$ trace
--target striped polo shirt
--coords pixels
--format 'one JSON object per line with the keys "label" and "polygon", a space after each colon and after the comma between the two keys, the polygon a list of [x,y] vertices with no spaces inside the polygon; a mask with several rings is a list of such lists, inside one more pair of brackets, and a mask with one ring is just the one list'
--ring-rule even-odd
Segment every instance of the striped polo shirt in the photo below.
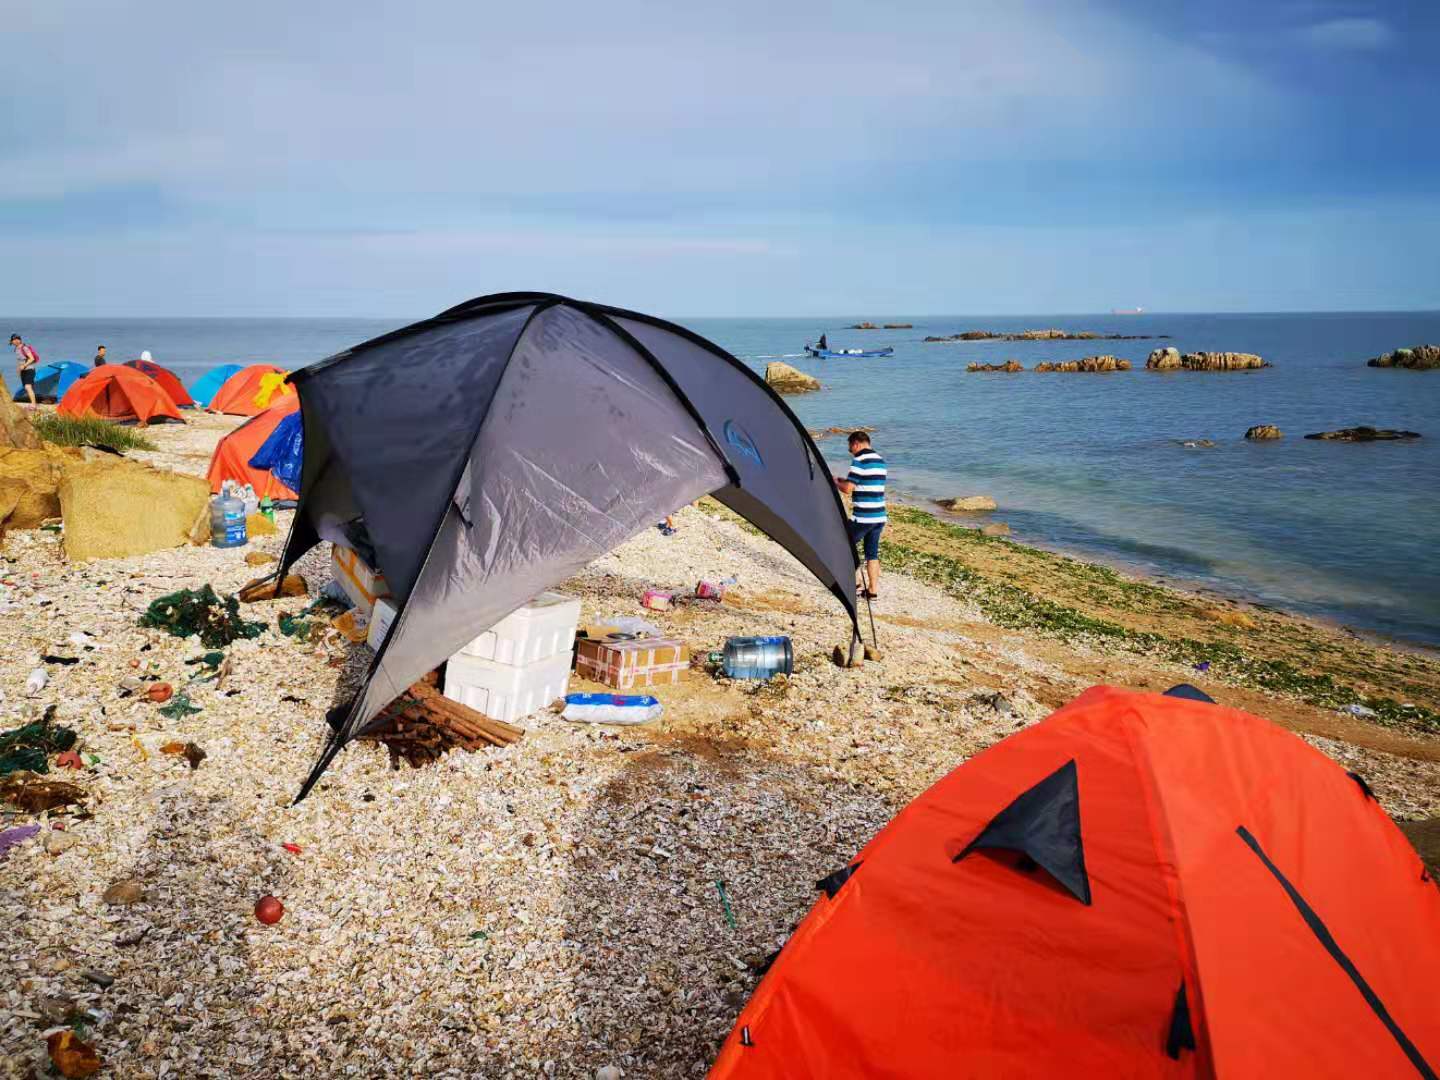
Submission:
{"label": "striped polo shirt", "polygon": [[855,485],[852,495],[852,519],[858,524],[877,524],[887,522],[885,495],[887,471],[883,457],[874,450],[866,447],[853,455],[849,473],[847,479]]}

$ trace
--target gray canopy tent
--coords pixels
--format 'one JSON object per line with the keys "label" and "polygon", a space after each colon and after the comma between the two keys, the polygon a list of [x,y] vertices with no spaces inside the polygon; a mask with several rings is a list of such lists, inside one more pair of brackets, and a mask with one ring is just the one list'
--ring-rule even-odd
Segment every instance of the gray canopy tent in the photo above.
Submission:
{"label": "gray canopy tent", "polygon": [[380,712],[419,678],[543,589],[564,580],[660,518],[708,493],[774,538],[832,591],[850,617],[854,641],[859,639],[855,594],[856,555],[848,535],[844,509],[822,456],[802,425],[762,379],[726,351],[681,327],[644,315],[539,292],[485,296],[352,348],[291,376],[302,406],[305,451],[300,497],[279,575],[322,539],[354,545],[360,522],[399,609],[355,699],[331,711],[332,736],[299,796],[304,797],[342,746],[373,727]]}

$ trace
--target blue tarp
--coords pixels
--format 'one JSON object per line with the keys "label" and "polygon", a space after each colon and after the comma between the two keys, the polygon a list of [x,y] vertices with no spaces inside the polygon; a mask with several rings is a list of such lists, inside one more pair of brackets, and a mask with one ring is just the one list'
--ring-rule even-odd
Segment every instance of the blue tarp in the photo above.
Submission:
{"label": "blue tarp", "polygon": [[297,411],[283,418],[250,459],[249,464],[251,468],[268,471],[285,486],[298,493],[300,489],[303,458],[303,428],[301,412]]}
{"label": "blue tarp", "polygon": [[200,377],[190,388],[190,395],[197,407],[206,408],[220,387],[233,375],[243,368],[239,364],[227,364],[213,368]]}

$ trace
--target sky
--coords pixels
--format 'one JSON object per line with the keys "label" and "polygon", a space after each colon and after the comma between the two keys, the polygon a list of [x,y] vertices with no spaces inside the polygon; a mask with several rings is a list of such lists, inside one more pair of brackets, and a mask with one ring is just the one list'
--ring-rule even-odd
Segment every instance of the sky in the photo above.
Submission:
{"label": "sky", "polygon": [[0,313],[37,316],[423,316],[489,291],[547,290],[674,316],[1093,312],[1137,306],[1159,311],[1440,310],[1440,66],[1440,3],[1414,2],[1082,0],[803,0],[681,4],[634,0],[537,0],[516,6],[440,0],[403,5],[341,0],[213,5],[171,0],[124,5],[93,0],[0,0],[8,55],[0,120]]}

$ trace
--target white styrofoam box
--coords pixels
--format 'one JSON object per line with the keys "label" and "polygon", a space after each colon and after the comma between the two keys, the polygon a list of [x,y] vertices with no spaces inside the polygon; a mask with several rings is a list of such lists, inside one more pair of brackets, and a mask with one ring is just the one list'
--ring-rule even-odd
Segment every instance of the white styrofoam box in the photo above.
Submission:
{"label": "white styrofoam box", "polygon": [[543,592],[461,649],[463,655],[511,665],[527,665],[561,654],[569,655],[572,651],[580,614],[580,601],[554,592]]}
{"label": "white styrofoam box", "polygon": [[371,614],[367,635],[367,644],[374,650],[378,651],[389,631],[397,613],[395,602],[391,598],[379,597],[375,601]]}
{"label": "white styrofoam box", "polygon": [[566,695],[571,671],[571,655],[565,652],[525,666],[515,666],[459,654],[449,658],[446,669],[444,691],[445,695],[493,719],[510,723],[539,711]]}

